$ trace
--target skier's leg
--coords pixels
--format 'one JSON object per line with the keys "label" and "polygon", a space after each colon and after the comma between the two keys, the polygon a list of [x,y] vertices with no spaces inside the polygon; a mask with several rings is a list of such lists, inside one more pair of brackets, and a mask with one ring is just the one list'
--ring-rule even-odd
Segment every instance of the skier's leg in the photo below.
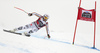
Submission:
{"label": "skier's leg", "polygon": [[31,30],[30,30],[26,32],[23,33],[27,36],[30,36],[30,34],[38,31],[39,30],[33,23],[31,26]]}
{"label": "skier's leg", "polygon": [[18,27],[18,28],[15,29],[19,30],[27,29],[31,28],[31,25],[30,24],[26,24],[28,25]]}
{"label": "skier's leg", "polygon": [[17,27],[19,28],[13,28],[15,29],[11,30],[13,32],[25,29],[27,29],[31,28],[31,24],[26,24],[28,25]]}
{"label": "skier's leg", "polygon": [[30,30],[26,32],[24,32],[24,35],[30,37],[30,34],[38,31],[37,29],[33,29],[31,30]]}

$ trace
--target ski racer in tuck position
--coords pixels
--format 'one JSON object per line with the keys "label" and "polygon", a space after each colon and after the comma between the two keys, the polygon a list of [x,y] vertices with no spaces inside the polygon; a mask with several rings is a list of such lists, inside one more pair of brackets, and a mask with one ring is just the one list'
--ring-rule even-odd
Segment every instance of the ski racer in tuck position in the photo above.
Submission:
{"label": "ski racer in tuck position", "polygon": [[37,20],[31,23],[24,26],[21,26],[10,31],[14,32],[25,29],[27,29],[31,28],[32,29],[28,31],[23,33],[24,35],[30,37],[30,34],[36,32],[43,27],[46,26],[47,36],[49,38],[50,38],[48,26],[48,22],[47,21],[49,18],[50,17],[46,14],[43,15],[43,16],[35,12],[31,13],[28,13],[28,16],[30,16],[34,15],[40,18],[37,19]]}

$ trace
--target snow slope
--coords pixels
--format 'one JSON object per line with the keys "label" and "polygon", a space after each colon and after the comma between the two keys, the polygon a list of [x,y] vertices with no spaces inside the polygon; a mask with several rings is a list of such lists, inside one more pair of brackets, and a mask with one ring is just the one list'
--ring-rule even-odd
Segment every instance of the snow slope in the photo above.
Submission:
{"label": "snow slope", "polygon": [[[49,0],[51,1],[43,0],[44,1],[36,0],[4,0],[0,0],[0,53],[100,53],[100,32],[99,34],[100,28],[99,29],[100,25],[100,17],[99,19],[100,15],[100,6],[99,8],[100,3],[99,0],[97,2],[97,22],[96,39],[96,48],[92,48],[93,46],[93,23],[89,22],[81,21],[78,22],[78,26],[76,36],[75,43],[76,44],[72,45],[74,30],[76,20],[77,16],[77,9],[79,2],[79,0]],[[46,13],[50,15],[50,19],[48,20],[49,24],[50,33],[51,37],[51,39],[43,38],[47,35],[46,34],[45,28],[44,28],[33,34],[31,34],[31,37],[19,36],[19,35],[7,33],[3,31],[4,27],[6,29],[12,29],[16,27],[22,26],[30,23],[36,20],[38,18],[34,16],[30,17],[28,15],[21,11],[14,8],[13,8],[14,6],[19,7],[26,10],[28,12],[34,12],[34,11],[42,15]],[[82,7],[87,9],[94,8],[94,1],[96,0],[89,1],[91,0],[82,0]]]}
{"label": "snow slope", "polygon": [[[50,39],[45,38],[47,39],[42,38],[45,36],[33,35],[30,37],[21,36],[14,34],[7,33],[2,31],[2,29],[0,29],[0,31],[2,35],[0,35],[0,53],[100,53],[100,47],[98,47],[94,49],[93,50],[92,45],[91,47],[89,42],[87,45],[83,45],[86,44],[85,42],[90,41],[88,40],[86,41],[84,40],[83,39],[81,43],[84,42],[84,43],[83,44],[78,44],[78,43],[74,45],[72,45],[72,35],[67,33],[67,34],[63,32],[58,33],[60,32],[51,32],[52,38]],[[80,40],[82,39],[78,39]],[[77,41],[79,42],[81,41]]]}

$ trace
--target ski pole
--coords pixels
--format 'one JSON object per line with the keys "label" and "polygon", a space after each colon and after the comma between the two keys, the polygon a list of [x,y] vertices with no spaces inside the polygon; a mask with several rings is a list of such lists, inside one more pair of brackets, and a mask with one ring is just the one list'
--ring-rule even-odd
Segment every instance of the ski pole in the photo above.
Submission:
{"label": "ski pole", "polygon": [[17,7],[13,7],[24,12],[28,14],[26,11]]}

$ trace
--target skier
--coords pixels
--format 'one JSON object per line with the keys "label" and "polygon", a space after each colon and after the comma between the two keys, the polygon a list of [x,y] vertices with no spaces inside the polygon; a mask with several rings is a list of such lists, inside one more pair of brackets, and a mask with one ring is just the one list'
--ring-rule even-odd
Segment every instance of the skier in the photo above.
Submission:
{"label": "skier", "polygon": [[10,31],[15,32],[19,30],[27,29],[31,28],[32,29],[26,32],[24,32],[24,35],[30,37],[30,34],[36,32],[43,27],[46,26],[47,36],[49,38],[50,38],[48,26],[48,22],[47,21],[49,17],[47,14],[44,14],[43,16],[35,12],[31,13],[28,13],[28,16],[30,16],[34,15],[40,18],[37,19],[37,20],[31,23],[24,26],[19,27],[12,30]]}

